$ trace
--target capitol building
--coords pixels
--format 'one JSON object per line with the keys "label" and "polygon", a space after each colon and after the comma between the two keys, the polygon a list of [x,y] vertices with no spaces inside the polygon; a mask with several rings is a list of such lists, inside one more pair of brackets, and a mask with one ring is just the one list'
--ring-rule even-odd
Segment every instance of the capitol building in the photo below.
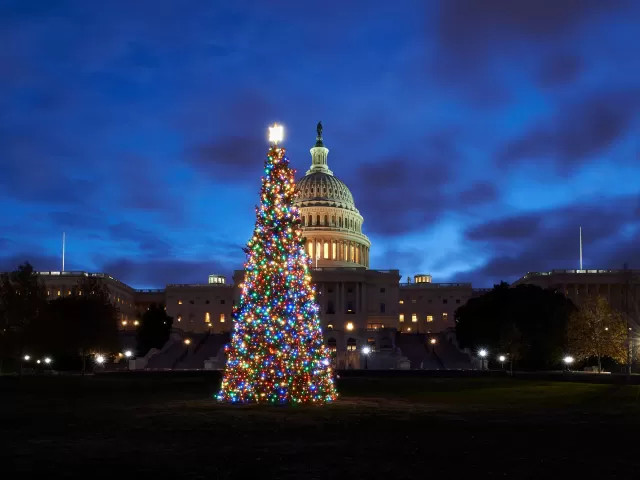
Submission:
{"label": "capitol building", "polygon": [[[363,368],[363,362],[368,362],[368,368],[470,368],[472,359],[467,352],[458,351],[455,338],[455,310],[473,297],[481,295],[490,289],[473,289],[471,283],[435,283],[429,274],[416,274],[403,284],[399,270],[370,270],[371,242],[365,233],[365,222],[347,185],[340,180],[329,167],[329,149],[325,146],[322,127],[319,122],[315,144],[310,148],[311,164],[303,177],[297,181],[296,205],[299,210],[306,250],[313,261],[311,273],[316,290],[325,342],[334,354],[337,368]],[[223,275],[211,275],[205,284],[170,284],[160,290],[137,290],[108,275],[79,272],[40,272],[51,297],[70,295],[80,276],[98,276],[105,280],[120,311],[123,336],[132,339],[138,324],[137,317],[153,303],[164,304],[168,315],[173,317],[174,333],[169,343],[159,351],[152,350],[144,359],[137,359],[137,368],[221,368],[224,364],[223,347],[232,328],[232,307],[239,299],[245,270],[236,270],[229,285]],[[615,297],[623,281],[616,270],[563,270],[544,273],[529,273],[517,282],[553,286],[556,276],[558,285],[568,296],[583,284],[591,284],[591,291],[604,283],[610,285],[599,290]],[[369,345],[370,354],[364,359],[361,349]]]}

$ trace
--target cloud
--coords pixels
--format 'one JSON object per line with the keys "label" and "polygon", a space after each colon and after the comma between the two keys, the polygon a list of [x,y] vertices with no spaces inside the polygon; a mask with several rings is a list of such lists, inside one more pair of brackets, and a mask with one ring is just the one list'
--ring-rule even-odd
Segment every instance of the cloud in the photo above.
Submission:
{"label": "cloud", "polygon": [[538,84],[544,87],[554,87],[574,82],[584,70],[585,67],[583,58],[573,54],[566,53],[562,54],[557,54],[544,62],[538,77]]}
{"label": "cloud", "polygon": [[[586,268],[620,268],[623,262],[629,262],[636,268],[640,268],[640,250],[636,248],[640,237],[640,220],[634,209],[638,199],[634,196],[604,199],[602,202],[582,205],[576,204],[561,208],[492,220],[467,230],[465,237],[470,243],[468,248],[477,249],[482,242],[489,258],[481,268],[459,274],[461,280],[485,283],[488,279],[497,284],[500,280],[513,281],[529,271],[546,271],[554,269],[576,268],[579,255],[579,229],[582,225],[585,264]],[[631,232],[625,240],[621,234],[626,230]]]}
{"label": "cloud", "polygon": [[171,243],[163,239],[158,235],[148,231],[139,228],[135,225],[129,222],[122,222],[107,226],[107,232],[112,242],[117,243],[127,243],[133,245],[139,255],[158,257],[169,256],[172,252],[172,247]]}
{"label": "cloud", "polygon": [[523,162],[553,162],[561,173],[567,174],[570,168],[587,163],[597,155],[607,150],[626,134],[632,125],[640,103],[637,91],[614,91],[616,92],[597,93],[577,103],[557,106],[557,114],[544,120],[520,137],[507,143],[498,156],[498,164],[502,167],[510,167]]}
{"label": "cloud", "polygon": [[186,261],[166,259],[142,260],[133,260],[125,258],[108,260],[101,266],[101,270],[135,288],[163,288],[168,284],[207,283],[209,274],[223,274],[229,280],[232,275],[234,267],[215,261]]}
{"label": "cloud", "polygon": [[492,202],[497,199],[498,193],[495,185],[487,182],[480,182],[474,184],[469,188],[463,191],[457,195],[458,201],[465,205],[478,204],[484,204]]}
{"label": "cloud", "polygon": [[30,253],[17,253],[4,257],[0,257],[0,272],[7,272],[15,270],[20,265],[27,262],[31,264],[36,271],[59,271],[61,267],[61,257],[57,257]]}

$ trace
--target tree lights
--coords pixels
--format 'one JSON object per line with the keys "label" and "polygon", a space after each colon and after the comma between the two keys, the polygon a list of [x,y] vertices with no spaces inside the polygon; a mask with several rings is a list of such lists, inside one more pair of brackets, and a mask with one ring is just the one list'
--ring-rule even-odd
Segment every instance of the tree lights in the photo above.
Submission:
{"label": "tree lights", "polygon": [[234,326],[230,345],[226,346],[227,364],[218,400],[237,403],[320,404],[333,401],[337,397],[328,350],[323,343],[314,288],[311,284],[310,259],[305,252],[298,210],[293,205],[295,184],[293,171],[283,148],[277,145],[282,139],[282,130],[275,125],[271,130],[271,144],[265,164],[265,173],[262,179],[260,206],[256,208],[256,222],[254,232],[246,247],[245,278],[241,288],[241,297],[238,305],[234,307]]}

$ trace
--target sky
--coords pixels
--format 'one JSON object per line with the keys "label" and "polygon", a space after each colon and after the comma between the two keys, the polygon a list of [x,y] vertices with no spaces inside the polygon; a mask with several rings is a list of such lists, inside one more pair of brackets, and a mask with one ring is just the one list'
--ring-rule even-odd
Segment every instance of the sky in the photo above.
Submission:
{"label": "sky", "polygon": [[395,2],[371,0],[277,1],[114,0],[107,2],[51,0],[0,0],[0,270],[7,271],[28,260],[37,270],[61,270],[62,232],[66,232],[66,270],[103,271],[137,288],[160,288],[169,283],[206,283],[209,273],[230,274],[244,264],[243,248],[253,229],[270,122],[285,124],[287,153],[300,178],[310,165],[316,122],[322,121],[331,170],[350,187],[372,244],[371,268],[400,270],[402,277],[430,272],[435,282],[473,282],[474,287],[489,287],[502,280],[512,282],[530,271],[579,268],[579,226],[583,227],[584,269],[640,268],[640,2],[587,0],[400,0]]}

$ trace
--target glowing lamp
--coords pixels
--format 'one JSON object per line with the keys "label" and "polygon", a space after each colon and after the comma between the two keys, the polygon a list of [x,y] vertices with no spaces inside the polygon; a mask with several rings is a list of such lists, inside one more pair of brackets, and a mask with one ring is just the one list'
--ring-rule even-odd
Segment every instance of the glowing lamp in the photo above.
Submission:
{"label": "glowing lamp", "polygon": [[26,361],[29,361],[31,357],[29,356],[31,355],[26,355],[22,358]]}
{"label": "glowing lamp", "polygon": [[574,358],[571,356],[566,356],[563,360],[565,364],[569,365],[573,363],[574,362]]}
{"label": "glowing lamp", "polygon": [[274,126],[269,127],[269,142],[275,144],[282,142],[284,133],[283,130],[283,126],[276,124],[272,125]]}
{"label": "glowing lamp", "polygon": [[370,354],[371,352],[371,348],[368,346],[366,346],[362,348],[362,353],[366,355]]}
{"label": "glowing lamp", "polygon": [[487,351],[486,349],[482,349],[479,351],[479,355],[484,358],[485,357],[487,356]]}
{"label": "glowing lamp", "polygon": [[101,364],[103,364],[105,361],[105,357],[102,355],[97,355],[95,358],[96,363]]}
{"label": "glowing lamp", "polygon": [[130,358],[133,354],[131,350],[126,350],[128,351],[125,351],[124,355],[126,358]]}
{"label": "glowing lamp", "polygon": [[503,362],[507,359],[506,358],[504,355],[500,355],[499,357],[499,361],[502,362]]}
{"label": "glowing lamp", "polygon": [[346,328],[348,331],[352,331],[354,328],[354,326],[352,322],[348,322],[346,326]]}
{"label": "glowing lamp", "polygon": [[187,339],[184,340],[184,344],[186,345],[190,345],[191,344],[191,340],[187,338]]}
{"label": "glowing lamp", "polygon": [[44,360],[45,364],[50,364],[52,361],[53,360],[49,357],[46,357]]}
{"label": "glowing lamp", "polygon": [[430,341],[431,344],[434,345],[438,342],[437,341],[435,338],[431,338]]}

